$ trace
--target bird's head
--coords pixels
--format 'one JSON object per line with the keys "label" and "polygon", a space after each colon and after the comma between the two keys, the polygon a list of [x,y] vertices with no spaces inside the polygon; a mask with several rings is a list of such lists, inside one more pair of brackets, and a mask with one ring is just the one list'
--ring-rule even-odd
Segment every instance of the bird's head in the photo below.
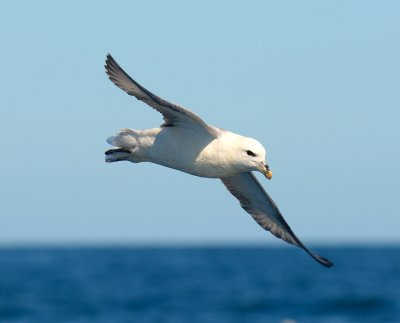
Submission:
{"label": "bird's head", "polygon": [[241,162],[245,164],[250,170],[260,171],[269,181],[272,177],[272,172],[269,167],[266,161],[266,152],[262,144],[255,140],[251,138],[243,138],[240,145],[240,150],[239,154],[241,155]]}

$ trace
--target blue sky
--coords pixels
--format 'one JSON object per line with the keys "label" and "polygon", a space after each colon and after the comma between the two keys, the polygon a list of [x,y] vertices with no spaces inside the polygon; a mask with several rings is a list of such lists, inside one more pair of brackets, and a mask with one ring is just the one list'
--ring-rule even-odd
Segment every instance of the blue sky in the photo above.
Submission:
{"label": "blue sky", "polygon": [[279,243],[274,237],[260,229],[218,180],[201,179],[152,164],[105,163],[103,152],[108,148],[105,139],[123,127],[142,129],[158,126],[162,121],[160,115],[115,87],[107,78],[103,67],[106,54],[110,52],[127,72],[154,93],[193,110],[208,123],[256,138],[267,148],[269,163],[274,172],[273,181],[260,179],[297,235],[306,242],[337,243],[356,242],[399,242],[399,200],[400,41],[399,1],[273,1],[246,2],[218,1],[186,2],[182,1],[96,2],[9,1],[3,5],[0,14],[1,67],[0,132],[2,143],[0,178],[0,244],[55,243]]}

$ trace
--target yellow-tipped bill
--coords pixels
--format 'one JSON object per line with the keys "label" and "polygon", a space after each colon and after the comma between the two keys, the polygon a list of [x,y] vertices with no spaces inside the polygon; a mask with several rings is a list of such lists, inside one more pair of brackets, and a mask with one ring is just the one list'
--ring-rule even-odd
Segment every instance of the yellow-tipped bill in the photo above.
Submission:
{"label": "yellow-tipped bill", "polygon": [[259,164],[258,165],[258,170],[269,180],[271,180],[273,174],[268,165],[269,164],[263,163]]}
{"label": "yellow-tipped bill", "polygon": [[271,170],[267,169],[264,173],[265,177],[269,180],[271,180],[273,174]]}

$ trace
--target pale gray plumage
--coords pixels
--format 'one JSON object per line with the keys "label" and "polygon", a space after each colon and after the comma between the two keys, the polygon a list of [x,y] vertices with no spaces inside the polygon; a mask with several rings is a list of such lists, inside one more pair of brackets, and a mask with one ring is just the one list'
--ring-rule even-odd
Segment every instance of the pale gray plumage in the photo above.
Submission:
{"label": "pale gray plumage", "polygon": [[147,90],[131,78],[116,62],[111,55],[108,54],[105,67],[110,80],[121,89],[157,110],[163,115],[165,123],[159,128],[141,130],[123,129],[115,136],[109,138],[107,142],[119,148],[107,150],[106,155],[106,161],[111,162],[123,160],[134,162],[148,161],[195,175],[205,177],[220,178],[229,191],[238,199],[241,205],[255,220],[260,226],[285,241],[303,249],[317,261],[328,268],[333,265],[329,260],[310,251],[296,236],[286,222],[275,204],[252,173],[252,171],[261,171],[269,180],[272,175],[265,161],[265,151],[261,144],[253,139],[244,137],[209,125],[194,113],[182,107],[164,100]]}
{"label": "pale gray plumage", "polygon": [[317,261],[326,266],[331,265],[331,262],[327,259],[312,252],[300,241],[286,222],[281,213],[274,202],[263,188],[252,172],[245,172],[231,177],[221,178],[222,181],[227,188],[239,201],[243,209],[250,214],[259,225],[266,230],[269,230],[272,234],[281,239],[302,248]]}
{"label": "pale gray plumage", "polygon": [[144,102],[161,113],[163,115],[165,123],[161,126],[163,127],[176,125],[185,126],[188,122],[193,126],[201,128],[205,130],[215,137],[219,134],[215,129],[210,127],[199,117],[196,114],[177,105],[169,102],[155,95],[143,87],[130,77],[117,63],[110,54],[108,54],[106,64],[106,72],[113,83],[130,95],[131,95]]}

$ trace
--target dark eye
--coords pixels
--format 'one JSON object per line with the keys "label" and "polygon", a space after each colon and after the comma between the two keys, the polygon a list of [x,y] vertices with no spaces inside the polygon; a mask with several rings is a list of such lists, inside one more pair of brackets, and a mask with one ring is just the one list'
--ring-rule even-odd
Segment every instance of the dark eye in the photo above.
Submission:
{"label": "dark eye", "polygon": [[256,157],[256,154],[251,151],[252,150],[248,150],[246,151],[247,155],[254,157]]}

